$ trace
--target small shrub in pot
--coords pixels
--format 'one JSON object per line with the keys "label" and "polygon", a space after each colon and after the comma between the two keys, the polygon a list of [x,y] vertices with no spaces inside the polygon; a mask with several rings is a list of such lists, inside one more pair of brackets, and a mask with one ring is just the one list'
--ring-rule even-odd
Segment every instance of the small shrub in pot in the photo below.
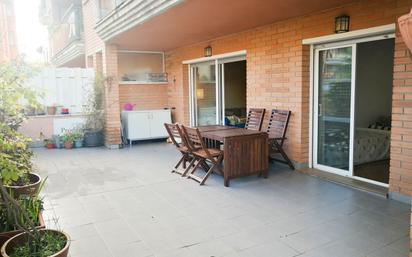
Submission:
{"label": "small shrub in pot", "polygon": [[86,115],[86,121],[84,127],[84,144],[89,147],[100,146],[104,144],[104,136],[103,131],[105,126],[104,99],[104,95],[105,83],[110,87],[111,79],[103,77],[101,74],[97,74],[92,88],[87,94],[87,101],[84,108],[84,111]]}

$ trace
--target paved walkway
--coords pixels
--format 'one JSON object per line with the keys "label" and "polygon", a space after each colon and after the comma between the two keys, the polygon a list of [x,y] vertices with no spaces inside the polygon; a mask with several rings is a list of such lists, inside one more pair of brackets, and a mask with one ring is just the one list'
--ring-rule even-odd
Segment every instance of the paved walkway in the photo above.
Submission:
{"label": "paved walkway", "polygon": [[71,235],[73,241],[70,249],[72,257],[147,257],[278,257],[332,257],[348,256],[393,257],[408,257],[409,239],[409,206],[292,171],[280,165],[272,167],[268,179],[253,177],[233,179],[229,188],[225,188],[221,177],[212,174],[205,186],[200,187],[197,183],[170,173],[170,169],[179,157],[172,146],[162,143],[140,143],[131,149],[109,150],[102,148],[70,150],[36,150],[36,163],[41,174],[48,177],[45,202],[45,215],[50,226],[57,216],[59,226]]}

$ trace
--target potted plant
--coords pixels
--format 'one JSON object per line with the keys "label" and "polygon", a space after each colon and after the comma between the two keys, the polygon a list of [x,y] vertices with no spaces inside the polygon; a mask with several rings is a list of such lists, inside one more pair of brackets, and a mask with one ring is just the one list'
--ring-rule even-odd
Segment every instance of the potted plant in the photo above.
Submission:
{"label": "potted plant", "polygon": [[56,106],[54,105],[50,106],[47,106],[47,114],[50,115],[55,115],[56,113]]}
{"label": "potted plant", "polygon": [[53,135],[52,137],[54,144],[55,147],[59,149],[63,147],[63,145],[60,135]]}
{"label": "potted plant", "polygon": [[87,101],[84,108],[84,112],[86,113],[86,121],[84,127],[84,144],[89,147],[100,146],[104,144],[104,137],[103,130],[105,125],[104,106],[104,89],[105,83],[111,82],[100,75],[97,75],[94,82],[92,90],[87,93],[88,94]]}
{"label": "potted plant", "polygon": [[[69,235],[62,231],[55,230],[51,229],[37,229],[34,231],[28,231],[17,235],[11,238],[5,242],[1,249],[1,253],[3,257],[35,257],[39,256],[60,257],[67,257],[68,255],[70,243],[70,239]],[[35,255],[31,254],[34,252],[38,253]]]}
{"label": "potted plant", "polygon": [[74,144],[75,148],[79,148],[83,147],[83,140],[84,138],[83,133],[79,132],[75,132],[74,135]]}
{"label": "potted plant", "polygon": [[44,142],[44,146],[48,149],[52,149],[54,148],[54,144],[52,139],[45,139]]}
{"label": "potted plant", "polygon": [[62,136],[61,134],[61,139],[64,145],[64,148],[67,149],[72,149],[75,139],[75,134],[73,133],[69,130],[67,130]]}
{"label": "potted plant", "polygon": [[42,216],[43,205],[43,201],[40,197],[40,193],[46,180],[45,178],[40,186],[36,194],[32,195],[22,195],[16,200],[20,207],[28,214],[27,216],[20,212],[17,214],[20,216],[15,216],[14,212],[10,211],[11,206],[7,206],[9,202],[0,200],[0,232],[0,247],[9,239],[20,233],[24,232],[20,227],[18,223],[19,222],[29,225],[29,221],[25,218],[29,218],[30,220],[38,229],[45,228],[45,223]]}
{"label": "potted plant", "polygon": [[29,213],[26,208],[23,207],[20,202],[15,199],[8,194],[6,189],[0,181],[0,198],[7,212],[8,212],[18,228],[22,230],[23,232],[16,235],[7,240],[1,247],[1,256],[8,257],[8,256],[13,257],[17,256],[20,257],[42,257],[46,256],[53,257],[67,257],[70,244],[70,237],[62,231],[47,229],[39,229],[32,220]]}
{"label": "potted plant", "polygon": [[33,153],[28,147],[28,139],[21,134],[13,130],[9,126],[0,123],[0,182],[11,192],[13,196],[17,198],[21,195],[31,195],[38,191],[41,181],[41,177],[37,174],[33,173],[32,161],[31,160]]}

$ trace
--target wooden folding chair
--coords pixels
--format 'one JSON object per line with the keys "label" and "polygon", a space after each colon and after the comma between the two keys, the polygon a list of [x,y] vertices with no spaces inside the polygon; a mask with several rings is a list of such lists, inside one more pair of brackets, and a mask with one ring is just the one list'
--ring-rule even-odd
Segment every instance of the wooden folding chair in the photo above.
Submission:
{"label": "wooden folding chair", "polygon": [[[288,157],[283,148],[284,141],[287,139],[286,134],[290,118],[291,111],[287,110],[282,110],[272,109],[271,116],[268,125],[267,132],[269,136],[269,157],[271,161],[278,161],[287,164],[292,169],[294,169],[294,166],[292,162]],[[272,157],[277,154],[280,154],[283,158],[283,160]]]}
{"label": "wooden folding chair", "polygon": [[[201,185],[203,185],[212,172],[215,171],[223,175],[223,170],[219,167],[223,160],[223,151],[218,149],[212,148],[207,148],[197,128],[191,128],[183,126],[182,125],[184,134],[186,138],[189,148],[193,155],[195,159],[194,166],[186,176],[196,181]],[[194,174],[196,170],[200,165],[206,172],[205,177],[200,177]],[[211,164],[210,168],[207,163]],[[209,169],[205,169],[206,166]]]}
{"label": "wooden folding chair", "polygon": [[247,129],[260,131],[261,129],[265,113],[265,109],[257,108],[251,108],[248,113],[246,122],[245,127]]}
{"label": "wooden folding chair", "polygon": [[[195,159],[191,156],[190,152],[186,144],[185,138],[178,124],[172,124],[164,123],[164,125],[169,135],[169,137],[172,142],[175,146],[178,151],[182,154],[182,156],[178,162],[174,167],[171,172],[173,173],[177,173],[183,176],[189,170],[190,166],[191,165],[187,166],[187,162],[193,162],[191,161]],[[179,137],[181,142],[178,142]]]}

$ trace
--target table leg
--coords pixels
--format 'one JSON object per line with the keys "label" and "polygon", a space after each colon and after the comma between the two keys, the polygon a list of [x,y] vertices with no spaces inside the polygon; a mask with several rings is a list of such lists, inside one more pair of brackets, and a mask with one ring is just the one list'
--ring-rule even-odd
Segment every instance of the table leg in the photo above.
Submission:
{"label": "table leg", "polygon": [[225,187],[229,187],[230,181],[230,179],[226,178],[224,178],[224,185]]}

